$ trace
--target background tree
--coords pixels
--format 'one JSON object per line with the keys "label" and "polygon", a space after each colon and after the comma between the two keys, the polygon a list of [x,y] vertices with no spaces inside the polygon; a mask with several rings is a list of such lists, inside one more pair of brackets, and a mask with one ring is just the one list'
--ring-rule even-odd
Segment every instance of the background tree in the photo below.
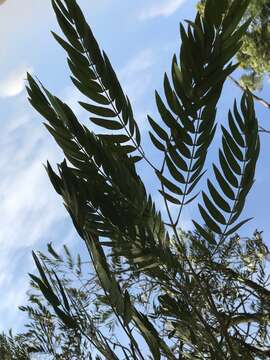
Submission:
{"label": "background tree", "polygon": [[[242,46],[237,54],[237,59],[240,63],[240,65],[246,72],[241,78],[240,83],[243,87],[248,87],[251,91],[261,89],[263,78],[266,73],[269,77],[270,71],[270,52],[269,48],[270,38],[270,4],[269,0],[251,0],[246,14],[243,18],[244,21],[251,17],[251,22],[247,32],[244,36]],[[198,4],[198,8],[201,13],[203,13],[206,1],[207,0],[201,0]],[[230,4],[233,0],[229,0]]]}
{"label": "background tree", "polygon": [[[30,283],[30,288],[26,305],[19,308],[27,314],[28,321],[26,325],[27,331],[20,335],[21,342],[27,347],[31,347],[38,359],[38,354],[51,356],[50,358],[62,360],[70,360],[77,359],[84,360],[92,358],[89,349],[88,342],[78,331],[73,329],[58,321],[57,315],[52,311],[48,305],[48,301],[42,296],[35,281],[36,278],[32,276],[33,278]],[[69,298],[72,302],[71,309],[75,304],[79,306],[82,313],[88,308],[88,317],[90,314],[90,304],[93,305],[99,290],[95,278],[95,276],[85,269],[87,264],[87,270],[89,269],[89,261],[83,264],[79,255],[74,260],[66,244],[64,245],[62,254],[60,256],[54,249],[50,243],[48,246],[48,255],[39,252],[39,254],[44,270],[54,285],[59,282],[58,277],[59,277],[68,294]],[[91,314],[95,314],[92,310]]]}
{"label": "background tree", "polygon": [[[91,271],[91,263],[80,260],[80,256],[74,259],[66,247],[60,256],[49,244],[47,256],[39,252],[40,262],[45,273],[51,280],[51,284],[55,293],[60,293],[59,280],[65,286],[65,290],[68,295],[71,311],[75,314],[80,314],[77,319],[83,327],[81,337],[76,336],[71,329],[58,319],[50,305],[34,282],[31,283],[33,289],[29,294],[28,305],[21,308],[32,322],[27,324],[28,331],[20,336],[20,347],[17,343],[17,349],[29,348],[35,351],[34,359],[44,359],[41,354],[51,355],[53,359],[90,359],[93,352],[93,347],[97,347],[101,344],[93,345],[93,340],[106,329],[106,341],[117,348],[121,348],[121,336],[116,337],[117,321],[111,308],[102,293],[102,289],[95,274]],[[178,231],[179,236],[188,249],[185,253],[193,263],[196,270],[204,274],[203,281],[213,296],[217,307],[224,308],[231,314],[228,327],[233,327],[240,339],[249,338],[253,345],[247,346],[240,342],[241,355],[243,359],[253,359],[252,353],[256,354],[256,359],[269,357],[267,348],[262,348],[262,344],[266,344],[269,340],[269,307],[267,299],[269,295],[269,275],[266,270],[266,256],[269,252],[262,239],[260,232],[256,231],[251,239],[241,238],[237,235],[233,237],[217,251],[215,262],[205,263],[205,250],[197,247],[202,241],[209,251],[212,250],[197,233]],[[183,343],[192,345],[196,335],[200,338],[201,329],[197,330],[191,322],[192,318],[187,312],[187,298],[186,291],[189,291],[189,298],[199,312],[204,312],[207,308],[198,298],[200,291],[191,285],[187,279],[179,285],[175,294],[170,293],[170,299],[167,293],[160,295],[160,287],[159,280],[140,275],[120,280],[123,286],[136,289],[132,297],[133,302],[151,316],[154,322],[164,337],[185,339]],[[192,277],[189,267],[185,266],[185,275]],[[157,301],[171,308],[155,307]],[[177,309],[177,318],[174,324],[173,317]],[[209,321],[209,328],[216,326]],[[247,312],[249,308],[253,308],[253,313]],[[174,301],[177,294],[178,302]],[[195,356],[194,352],[189,356]]]}
{"label": "background tree", "polygon": [[[229,113],[227,127],[223,124],[219,163],[213,165],[213,174],[207,182],[198,205],[200,216],[194,222],[194,232],[187,234],[179,231],[178,224],[184,207],[196,202],[195,189],[205,172],[205,161],[216,130],[216,109],[225,79],[238,67],[230,62],[242,45],[241,40],[251,23],[241,21],[249,4],[248,0],[237,0],[228,5],[227,1],[222,0],[217,8],[215,0],[207,0],[204,18],[197,14],[195,21],[180,29],[182,39],[180,57],[173,56],[171,76],[164,76],[164,100],[156,91],[156,100],[161,122],[148,117],[151,127],[150,138],[160,153],[161,164],[155,165],[146,155],[141,142],[140,130],[135,120],[130,101],[123,91],[106,53],[102,51],[75,0],[52,0],[53,7],[66,40],[54,34],[55,38],[66,51],[74,85],[86,96],[87,102],[79,102],[91,115],[90,120],[105,131],[95,134],[85,125],[80,123],[70,107],[28,75],[28,90],[30,102],[47,121],[46,126],[64,153],[65,159],[58,167],[58,174],[47,164],[47,172],[56,191],[61,196],[79,234],[85,243],[102,295],[96,294],[104,309],[108,306],[118,329],[102,328],[97,333],[92,313],[77,304],[58,274],[47,271],[46,263],[34,255],[40,278],[32,275],[32,279],[64,326],[72,332],[88,340],[96,359],[162,359],[267,359],[269,355],[269,300],[268,279],[265,269],[265,257],[268,252],[258,232],[250,241],[243,243],[236,232],[249,220],[239,220],[247,195],[253,184],[259,149],[258,124],[251,95],[247,91]],[[166,203],[167,219],[163,220],[137,171],[137,161],[146,161],[160,182],[160,193]],[[111,343],[109,335],[117,339]]]}
{"label": "background tree", "polygon": [[0,356],[1,360],[30,360],[30,352],[33,352],[33,349],[28,347],[28,343],[27,343],[23,340],[23,336],[19,335],[13,338],[12,333],[8,336],[4,334],[0,334]]}

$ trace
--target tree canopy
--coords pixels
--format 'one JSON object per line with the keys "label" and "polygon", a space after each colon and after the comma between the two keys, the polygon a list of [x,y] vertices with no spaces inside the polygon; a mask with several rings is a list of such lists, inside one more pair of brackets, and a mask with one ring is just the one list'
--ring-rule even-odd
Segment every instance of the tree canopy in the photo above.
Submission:
{"label": "tree canopy", "polygon": [[[257,161],[260,151],[258,124],[252,97],[247,89],[241,99],[234,100],[226,122],[222,123],[218,159],[206,179],[206,160],[217,129],[217,106],[226,79],[239,66],[232,61],[242,46],[242,39],[250,25],[250,20],[245,21],[245,14],[250,2],[246,0],[225,1],[207,0],[203,16],[198,12],[194,21],[187,21],[186,27],[180,24],[181,44],[179,57],[173,56],[170,75],[164,74],[164,94],[156,92],[155,97],[159,119],[148,116],[150,128],[149,136],[159,155],[156,159],[150,159],[143,148],[140,129],[136,121],[131,102],[123,90],[107,54],[100,47],[76,0],[52,0],[53,9],[65,38],[53,33],[56,40],[67,53],[72,82],[84,97],[80,104],[90,115],[90,122],[100,127],[100,132],[96,133],[78,119],[70,107],[28,74],[28,91],[30,104],[46,119],[45,126],[62,150],[65,158],[56,172],[48,161],[46,169],[54,189],[62,199],[76,229],[87,249],[88,259],[84,263],[89,269],[85,278],[80,256],[74,261],[66,247],[64,258],[49,245],[49,255],[32,254],[39,274],[30,276],[33,291],[29,296],[29,305],[21,308],[32,320],[24,339],[29,349],[49,354],[57,358],[65,358],[121,360],[234,359],[269,359],[269,334],[270,294],[266,258],[269,252],[258,230],[248,239],[240,237],[241,228],[249,219],[241,218],[247,196],[254,182]],[[159,193],[165,204],[166,214],[159,212],[138,171],[138,162],[146,164],[160,182]],[[193,221],[194,228],[190,233],[178,228],[183,209],[188,206],[198,207],[198,216]]]}

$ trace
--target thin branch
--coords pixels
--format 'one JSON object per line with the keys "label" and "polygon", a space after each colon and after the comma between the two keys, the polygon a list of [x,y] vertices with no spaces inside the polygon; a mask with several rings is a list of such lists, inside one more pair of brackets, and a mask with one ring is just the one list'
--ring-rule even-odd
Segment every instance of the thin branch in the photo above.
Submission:
{"label": "thin branch", "polygon": [[252,322],[261,323],[266,320],[266,321],[270,320],[270,318],[269,314],[261,313],[256,313],[252,314],[248,313],[244,313],[242,314],[238,314],[232,317],[229,321],[229,326],[242,324],[245,323],[250,323]]}
{"label": "thin branch", "polygon": [[[258,96],[252,92],[250,90],[250,93],[255,100],[265,107],[270,110],[270,103],[269,103],[264,99]],[[234,84],[243,91],[246,91],[246,88],[240,84],[240,82],[236,80],[236,79],[231,76],[229,76],[230,80],[233,81]]]}
{"label": "thin branch", "polygon": [[264,133],[270,134],[270,130],[266,129],[261,126],[259,128],[259,132]]}

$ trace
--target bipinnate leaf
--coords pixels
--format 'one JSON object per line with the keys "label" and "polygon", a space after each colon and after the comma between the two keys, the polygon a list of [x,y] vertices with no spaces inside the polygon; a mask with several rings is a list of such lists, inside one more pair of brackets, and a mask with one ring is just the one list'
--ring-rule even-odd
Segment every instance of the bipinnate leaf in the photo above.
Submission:
{"label": "bipinnate leaf", "polygon": [[[220,189],[220,192],[208,179],[208,189],[212,199],[203,192],[203,201],[204,205],[199,205],[200,212],[205,223],[209,229],[220,236],[220,243],[223,243],[227,237],[233,234],[250,219],[244,220],[236,224],[237,220],[241,214],[245,204],[246,198],[253,184],[255,171],[260,147],[260,143],[258,135],[258,124],[254,109],[253,99],[249,93],[244,93],[241,100],[241,115],[235,103],[233,113],[229,112],[228,116],[229,130],[222,126],[222,150],[219,150],[220,170],[213,164],[215,177]],[[206,238],[201,227],[195,226],[202,236]],[[224,226],[222,232],[218,223]]]}
{"label": "bipinnate leaf", "polygon": [[[165,103],[160,94],[156,91],[156,104],[161,119],[161,123],[148,116],[149,123],[155,134],[150,131],[150,137],[155,147],[164,154],[166,161],[162,171],[167,167],[173,180],[180,183],[179,187],[182,193],[179,205],[191,203],[195,199],[193,192],[203,173],[208,150],[214,138],[216,127],[215,121],[216,115],[216,106],[226,79],[239,65],[231,63],[232,59],[241,45],[241,38],[244,34],[246,26],[241,26],[241,30],[237,28],[247,4],[247,1],[241,1],[239,6],[236,1],[228,11],[228,0],[221,0],[218,6],[215,0],[207,0],[205,6],[205,13],[203,18],[198,15],[195,22],[187,21],[187,28],[180,24],[181,47],[179,60],[176,56],[173,57],[171,71],[171,81],[166,73],[164,77],[164,84]],[[229,146],[223,149],[227,154],[220,153],[222,163],[226,167],[227,161],[224,156],[231,156],[232,171],[227,166],[226,183],[221,184],[228,194],[231,185],[238,186],[234,173],[235,169],[239,172],[238,162],[234,160],[236,154],[237,159],[242,161],[242,155],[240,147],[244,144],[240,133],[234,125],[234,121],[230,121],[235,139],[224,129],[224,137]],[[232,44],[223,32],[229,33],[235,39]],[[238,18],[229,24],[229,14],[233,14]],[[232,152],[228,153],[228,147]]]}

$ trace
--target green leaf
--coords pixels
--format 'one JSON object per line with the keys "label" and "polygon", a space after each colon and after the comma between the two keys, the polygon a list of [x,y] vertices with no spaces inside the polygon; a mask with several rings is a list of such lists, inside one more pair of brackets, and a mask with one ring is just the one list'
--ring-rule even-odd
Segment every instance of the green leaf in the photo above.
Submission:
{"label": "green leaf", "polygon": [[137,123],[134,121],[135,129],[135,137],[138,147],[141,145],[141,137],[140,130]]}
{"label": "green leaf", "polygon": [[165,177],[158,171],[156,171],[156,174],[163,185],[172,192],[176,194],[181,195],[183,194],[182,190],[177,186]]}
{"label": "green leaf", "polygon": [[53,271],[55,277],[57,281],[59,288],[64,304],[65,309],[69,312],[70,310],[69,302],[66,295],[64,288],[56,273]]}
{"label": "green leaf", "polygon": [[129,141],[130,139],[127,135],[121,134],[116,134],[118,135],[112,134],[98,134],[97,136],[102,140],[103,140],[114,143],[124,143]]}
{"label": "green leaf", "polygon": [[213,235],[208,232],[200,225],[195,221],[193,219],[192,221],[196,229],[201,236],[208,242],[213,245],[216,245],[217,243]]}
{"label": "green leaf", "polygon": [[125,326],[126,326],[130,323],[132,319],[133,311],[131,303],[129,294],[128,293],[126,289],[124,296],[124,312],[123,317]]}
{"label": "green leaf", "polygon": [[121,148],[124,152],[128,154],[137,150],[137,147],[135,147],[131,145],[122,145]]}
{"label": "green leaf", "polygon": [[62,195],[62,183],[60,177],[57,176],[53,170],[49,162],[47,160],[47,166],[45,166],[45,168],[49,177],[50,180],[56,192],[60,195]]}
{"label": "green leaf", "polygon": [[68,54],[71,60],[78,65],[82,65],[84,67],[88,67],[89,65],[89,63],[86,57],[80,53],[80,52],[59,36],[56,33],[52,32],[52,34],[56,40],[63,48]]}
{"label": "green leaf", "polygon": [[219,152],[219,158],[221,167],[223,171],[224,175],[227,180],[233,187],[238,188],[238,186],[239,186],[237,177],[235,176],[228,163],[222,151],[220,149]]}
{"label": "green leaf", "polygon": [[61,308],[55,307],[54,306],[54,310],[55,312],[62,321],[68,328],[72,328],[73,329],[77,327],[76,321],[69,315],[65,312],[60,309]]}
{"label": "green leaf", "polygon": [[164,145],[158,140],[156,138],[150,131],[149,134],[152,142],[157,149],[163,152],[165,152],[166,149]]}
{"label": "green leaf", "polygon": [[79,66],[70,59],[68,57],[67,62],[68,60],[68,65],[71,71],[75,78],[76,78],[83,83],[87,83],[89,81],[93,81],[97,80],[97,77],[93,70],[88,66],[83,66],[80,64]]}
{"label": "green leaf", "polygon": [[230,213],[231,212],[231,208],[227,202],[224,199],[218,192],[209,179],[207,182],[209,191],[212,197],[215,202],[222,210],[228,212],[226,213]]}
{"label": "green leaf", "polygon": [[167,141],[169,140],[167,133],[153,120],[149,115],[148,118],[150,124],[152,128],[156,133],[162,140]]}
{"label": "green leaf", "polygon": [[44,285],[45,283],[47,287],[51,287],[50,286],[44,271],[40,262],[34,251],[32,251],[32,255],[35,263],[37,267],[43,282],[44,282]]}
{"label": "green leaf", "polygon": [[183,140],[175,137],[174,135],[173,138],[177,147],[177,148],[182,155],[187,158],[190,159],[192,158],[192,155],[190,149],[185,144]]}
{"label": "green leaf", "polygon": [[159,112],[161,117],[164,122],[169,128],[173,128],[175,125],[176,121],[175,119],[170,112],[166,107],[163,102],[157,91],[156,92],[156,101],[158,109]]}
{"label": "green leaf", "polygon": [[226,232],[225,237],[227,237],[231,235],[237,233],[235,232],[245,224],[254,218],[250,218],[245,220],[244,220],[239,223],[232,228]]}
{"label": "green leaf", "polygon": [[159,190],[160,194],[167,200],[172,203],[177,205],[181,205],[181,201],[167,193],[161,190]]}
{"label": "green leaf", "polygon": [[172,127],[171,131],[173,138],[173,139],[177,145],[177,146],[181,147],[180,143],[183,142],[187,145],[193,146],[194,144],[194,142],[191,136],[186,129],[179,124],[180,123],[175,122],[173,127]]}
{"label": "green leaf", "polygon": [[213,166],[214,172],[219,185],[221,189],[228,198],[232,200],[235,200],[235,195],[233,191],[218,169],[214,164]]}
{"label": "green leaf", "polygon": [[170,156],[166,156],[166,163],[169,171],[173,178],[177,181],[183,184],[187,182],[182,174],[176,167],[169,157]]}
{"label": "green leaf", "polygon": [[61,305],[61,303],[58,298],[53,292],[50,286],[48,288],[44,282],[34,275],[30,274],[29,275],[33,281],[37,284],[40,290],[44,296],[52,306],[56,307],[60,305]]}
{"label": "green leaf", "polygon": [[152,354],[154,360],[159,360],[161,359],[160,350],[161,345],[161,341],[157,332],[153,326],[145,315],[137,311],[136,312],[133,316],[135,322],[140,330],[141,334],[144,338],[147,343]]}
{"label": "green leaf", "polygon": [[98,82],[94,81],[81,82],[79,81],[75,78],[71,76],[71,79],[74,84],[78,89],[81,92],[86,96],[90,98],[91,98],[92,94],[100,94],[104,92],[102,88],[99,84]]}
{"label": "green leaf", "polygon": [[245,34],[249,27],[252,21],[252,19],[249,19],[239,27],[237,31],[235,31],[233,35],[229,37],[224,41],[222,42],[224,43],[223,48],[226,49],[230,48],[231,46],[236,44],[239,43],[241,44],[241,39]]}
{"label": "green leaf", "polygon": [[136,163],[142,160],[144,158],[140,156],[131,156],[130,159],[133,163]]}
{"label": "green leaf", "polygon": [[245,143],[243,138],[233,118],[231,111],[230,110],[228,116],[230,129],[235,141],[236,141],[239,146],[244,147],[245,147]]}
{"label": "green leaf", "polygon": [[189,195],[193,190],[196,186],[200,180],[204,175],[206,171],[205,171],[202,173],[195,179],[191,182],[189,180],[189,184],[191,184],[188,188],[186,192],[186,195]]}
{"label": "green leaf", "polygon": [[210,229],[214,232],[218,234],[222,234],[222,232],[218,224],[214,221],[200,204],[199,205],[199,209],[202,217],[205,222],[205,223],[209,229]]}
{"label": "green leaf", "polygon": [[198,167],[197,168],[195,172],[192,172],[192,174],[189,179],[189,182],[187,183],[194,183],[192,182],[196,180],[198,176],[200,176],[201,173],[203,168],[204,163],[203,163]]}
{"label": "green leaf", "polygon": [[223,22],[222,38],[225,39],[227,38],[234,32],[242,18],[250,2],[250,0],[236,0],[238,1],[233,1],[232,5],[231,5],[227,14]]}
{"label": "green leaf", "polygon": [[228,144],[228,145],[232,151],[235,156],[236,156],[239,161],[243,161],[244,159],[243,154],[239,147],[236,143],[232,136],[229,133],[222,125],[222,130],[224,138]]}
{"label": "green leaf", "polygon": [[[199,136],[196,142],[196,146],[201,146],[202,144],[202,147],[205,143],[209,143],[209,139],[211,136],[212,131],[208,131],[212,129],[207,129],[207,131],[203,131]],[[216,127],[215,126],[214,131],[216,131]]]}
{"label": "green leaf", "polygon": [[95,124],[101,127],[112,130],[120,130],[124,127],[119,122],[112,120],[104,119],[102,118],[90,117],[90,120]]}
{"label": "green leaf", "polygon": [[233,109],[235,118],[242,133],[245,133],[245,125],[243,120],[238,110],[236,100],[234,101],[234,105]]}
{"label": "green leaf", "polygon": [[60,10],[54,1],[52,1],[52,5],[57,18],[58,24],[60,25],[61,29],[69,41],[78,51],[83,52],[83,48],[79,40],[77,33],[71,24],[66,18]]}
{"label": "green leaf", "polygon": [[170,82],[166,73],[165,72],[164,79],[164,90],[167,102],[170,108],[174,113],[178,115],[179,113],[179,107],[181,106],[177,99],[175,94],[171,87]]}
{"label": "green leaf", "polygon": [[199,168],[201,168],[202,169],[205,162],[205,161],[207,154],[207,153],[204,148],[204,152],[201,151],[203,149],[200,149],[200,152],[201,152],[200,156],[194,164],[192,165],[191,172],[195,172],[196,170],[196,173]]}
{"label": "green leaf", "polygon": [[168,147],[168,151],[172,161],[173,161],[176,166],[185,172],[189,171],[188,170],[188,167],[185,161],[182,157],[172,145],[169,145]]}
{"label": "green leaf", "polygon": [[90,112],[98,116],[109,117],[115,117],[119,114],[117,114],[112,110],[108,108],[104,107],[96,106],[88,104],[87,105],[85,108],[86,109]]}
{"label": "green leaf", "polygon": [[223,142],[222,140],[223,146],[223,150],[228,163],[230,166],[233,172],[238,175],[242,175],[242,171],[241,167],[236,159],[227,143],[224,138]]}
{"label": "green leaf", "polygon": [[72,23],[74,22],[68,11],[64,5],[62,4],[61,0],[53,0],[54,4],[55,2],[65,17]]}
{"label": "green leaf", "polygon": [[226,221],[224,216],[222,214],[212,202],[207,196],[204,191],[203,193],[202,191],[202,195],[204,203],[206,207],[209,212],[209,213],[215,220],[221,224],[226,225]]}

